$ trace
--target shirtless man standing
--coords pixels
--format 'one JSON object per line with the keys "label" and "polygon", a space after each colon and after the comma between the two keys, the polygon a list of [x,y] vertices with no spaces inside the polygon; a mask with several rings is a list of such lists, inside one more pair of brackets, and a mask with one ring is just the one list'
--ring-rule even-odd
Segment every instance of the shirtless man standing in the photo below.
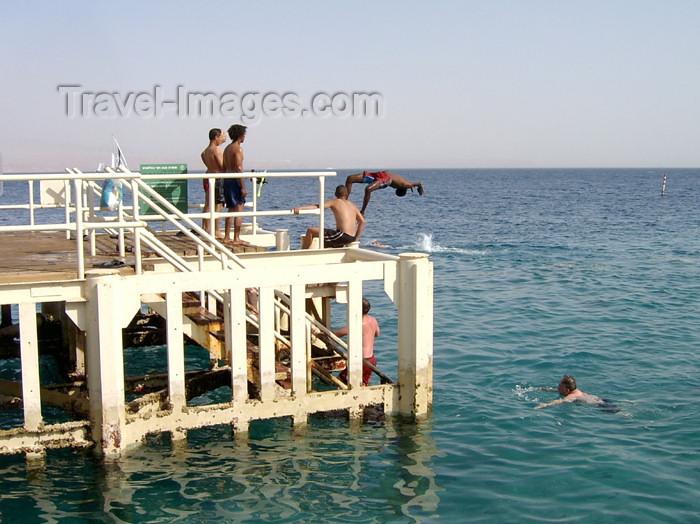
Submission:
{"label": "shirtless man standing", "polygon": [[[225,173],[243,173],[243,161],[244,157],[241,145],[244,142],[246,134],[246,126],[235,124],[228,129],[228,134],[232,141],[225,149],[223,155],[223,168]],[[244,209],[245,199],[247,195],[243,178],[235,178],[235,179],[225,178],[223,184],[225,202],[229,212],[242,212]],[[224,242],[230,242],[234,245],[250,245],[249,243],[241,240],[240,236],[242,221],[242,217],[238,216],[236,217],[227,217],[225,223],[225,229]],[[232,242],[230,239],[230,233],[232,221],[234,226],[234,234]]]}
{"label": "shirtless man standing", "polygon": [[396,188],[395,192],[397,196],[402,197],[406,195],[408,189],[417,188],[419,195],[423,195],[424,191],[421,182],[410,182],[400,175],[383,171],[371,173],[366,170],[362,173],[350,175],[346,178],[346,186],[348,190],[348,195],[350,195],[353,183],[365,183],[369,185],[366,188],[362,208],[360,212],[364,216],[365,211],[369,202],[372,192],[378,189],[389,187]]}
{"label": "shirtless man standing", "polygon": [[[324,209],[332,209],[336,222],[336,230],[324,228],[324,247],[342,247],[351,242],[358,240],[365,226],[365,220],[355,204],[348,200],[348,192],[346,186],[340,184],[335,191],[336,198],[328,200],[324,203]],[[307,229],[302,248],[307,249],[311,246],[313,239],[319,237],[319,227],[311,227]],[[298,215],[301,210],[319,209],[318,204],[293,208],[294,214]]]}
{"label": "shirtless man standing", "polygon": [[[223,173],[223,152],[220,146],[227,140],[227,134],[216,128],[209,131],[209,144],[205,150],[200,154],[203,162],[207,168],[206,174]],[[214,194],[215,209],[217,213],[222,210],[224,202],[222,179],[215,179]],[[209,180],[205,178],[203,181],[205,196],[204,213],[210,212],[209,206],[210,198],[209,189]],[[219,221],[217,217],[214,223],[214,235],[218,238],[222,238],[219,231]],[[202,228],[209,233],[210,220],[206,218],[202,220]]]}

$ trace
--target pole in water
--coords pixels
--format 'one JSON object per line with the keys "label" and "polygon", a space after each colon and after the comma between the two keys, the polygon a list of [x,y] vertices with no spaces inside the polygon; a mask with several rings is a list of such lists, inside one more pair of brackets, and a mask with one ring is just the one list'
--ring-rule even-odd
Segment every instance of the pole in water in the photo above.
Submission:
{"label": "pole in water", "polygon": [[665,196],[666,185],[667,179],[667,174],[664,174],[662,186],[661,197]]}

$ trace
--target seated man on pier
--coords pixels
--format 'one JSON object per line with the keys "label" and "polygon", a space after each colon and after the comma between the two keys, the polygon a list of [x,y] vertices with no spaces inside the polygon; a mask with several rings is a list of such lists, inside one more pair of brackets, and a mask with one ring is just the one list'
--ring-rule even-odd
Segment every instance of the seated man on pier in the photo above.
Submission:
{"label": "seated man on pier", "polygon": [[[348,200],[348,192],[346,186],[340,184],[335,191],[335,198],[328,200],[324,203],[324,209],[332,209],[336,222],[336,229],[324,228],[324,247],[341,247],[358,240],[365,226],[364,218],[355,204]],[[303,250],[311,247],[313,239],[319,237],[319,227],[308,227],[302,246]],[[298,215],[301,210],[318,209],[319,205],[316,204],[293,208],[293,213]]]}
{"label": "seated man on pier", "polygon": [[413,192],[413,188],[417,187],[418,193],[422,196],[424,192],[421,182],[410,182],[400,175],[383,171],[371,173],[367,171],[361,173],[350,175],[346,178],[346,185],[349,197],[353,183],[365,183],[369,185],[366,188],[362,208],[360,212],[364,216],[365,211],[369,202],[372,192],[378,189],[382,189],[390,186],[396,189],[396,195],[402,197],[406,195],[408,188]]}

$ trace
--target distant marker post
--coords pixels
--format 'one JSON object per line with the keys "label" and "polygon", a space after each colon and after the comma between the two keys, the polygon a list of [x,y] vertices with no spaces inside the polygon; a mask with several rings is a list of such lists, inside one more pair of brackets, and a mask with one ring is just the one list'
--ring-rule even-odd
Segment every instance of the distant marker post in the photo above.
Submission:
{"label": "distant marker post", "polygon": [[664,174],[662,186],[661,196],[664,197],[665,195],[667,179],[667,174]]}

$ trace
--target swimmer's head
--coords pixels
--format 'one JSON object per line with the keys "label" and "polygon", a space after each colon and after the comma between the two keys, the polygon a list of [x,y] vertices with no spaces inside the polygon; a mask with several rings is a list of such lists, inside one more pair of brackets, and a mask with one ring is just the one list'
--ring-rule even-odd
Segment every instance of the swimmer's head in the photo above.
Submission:
{"label": "swimmer's head", "polygon": [[400,187],[396,189],[395,192],[397,196],[402,197],[406,195],[407,193],[407,188],[403,187]]}
{"label": "swimmer's head", "polygon": [[565,395],[569,394],[577,389],[576,381],[573,377],[568,375],[564,375],[559,384],[558,390],[560,394]]}

